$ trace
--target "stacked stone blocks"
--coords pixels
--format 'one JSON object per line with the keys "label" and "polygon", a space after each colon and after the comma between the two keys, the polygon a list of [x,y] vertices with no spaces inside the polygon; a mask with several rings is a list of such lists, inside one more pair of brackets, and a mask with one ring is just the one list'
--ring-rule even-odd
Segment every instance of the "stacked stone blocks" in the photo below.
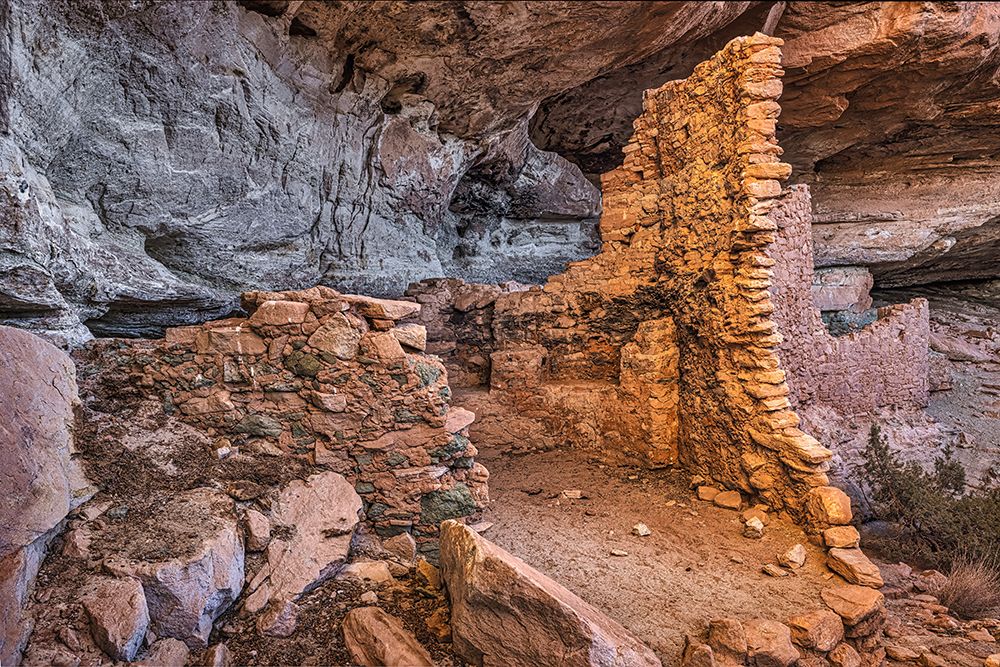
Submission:
{"label": "stacked stone blocks", "polygon": [[[792,396],[797,407],[813,402],[832,407],[844,414],[867,414],[880,407],[924,407],[929,401],[929,314],[927,300],[919,299],[878,309],[876,320],[858,331],[839,336],[831,335],[817,311],[815,294],[809,290],[814,280],[811,202],[807,186],[797,185],[787,189],[769,216],[778,226],[776,242],[767,253],[776,261],[771,289],[775,308],[774,318],[785,337],[778,350],[784,368],[790,373]],[[856,300],[866,306],[872,302],[865,289]]]}
{"label": "stacked stone blocks", "polygon": [[699,65],[690,77],[648,92],[621,167],[603,176],[602,253],[573,265],[538,290],[500,295],[495,305],[493,386],[511,383],[501,357],[533,350],[542,357],[543,381],[602,380],[622,384],[623,354],[645,322],[669,320],[674,335],[657,343],[676,356],[677,423],[671,443],[649,438],[647,459],[654,463],[679,461],[691,470],[724,485],[764,498],[772,507],[806,518],[805,498],[813,487],[825,486],[830,452],[800,430],[789,400],[789,387],[775,351],[783,340],[772,317],[771,282],[775,260],[767,254],[778,226],[768,217],[781,192],[780,180],[791,174],[775,138],[781,88],[780,40],[760,35],[734,40],[713,58]]}
{"label": "stacked stone blocks", "polygon": [[460,408],[450,408],[446,370],[437,358],[422,354],[426,335],[421,325],[402,321],[417,314],[419,304],[345,295],[324,286],[301,291],[245,293],[242,304],[251,316],[170,329],[163,341],[102,341],[106,357],[118,364],[124,379],[163,401],[164,409],[212,434],[220,456],[260,455],[295,456],[348,477],[365,501],[366,516],[382,536],[411,531],[430,550],[440,520],[469,514],[486,501],[487,471],[473,460],[476,452],[467,435],[475,415]]}

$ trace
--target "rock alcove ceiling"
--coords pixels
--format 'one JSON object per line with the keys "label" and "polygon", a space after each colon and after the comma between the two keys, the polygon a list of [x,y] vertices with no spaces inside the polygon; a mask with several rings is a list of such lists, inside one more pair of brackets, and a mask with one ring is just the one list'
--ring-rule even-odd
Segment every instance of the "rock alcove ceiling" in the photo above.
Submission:
{"label": "rock alcove ceiling", "polygon": [[414,280],[446,274],[476,281],[540,281],[572,260],[595,254],[600,200],[594,177],[619,162],[644,90],[684,75],[732,37],[766,27],[786,41],[780,136],[795,181],[812,185],[818,266],[869,265],[878,284],[890,286],[995,277],[999,211],[995,171],[1000,140],[1000,10],[988,3],[552,2],[539,3],[193,2],[15,0],[5,16],[2,134],[4,210],[0,251],[0,317],[73,343],[91,334],[155,334],[165,325],[207,319],[233,310],[239,290],[299,288],[319,283],[382,295],[399,294]]}
{"label": "rock alcove ceiling", "polygon": [[[998,356],[996,166],[1000,11],[985,3],[596,2],[321,2],[317,0],[9,0],[0,5],[0,156],[0,470],[0,607],[0,662],[16,666],[291,664],[425,665],[798,666],[1000,665],[1000,607],[970,616],[947,591],[949,554],[994,547],[995,520],[960,508],[996,496]],[[856,473],[876,424],[892,457],[950,475],[933,512],[963,526],[934,532],[935,561],[887,564],[918,538],[881,506],[879,483]]]}

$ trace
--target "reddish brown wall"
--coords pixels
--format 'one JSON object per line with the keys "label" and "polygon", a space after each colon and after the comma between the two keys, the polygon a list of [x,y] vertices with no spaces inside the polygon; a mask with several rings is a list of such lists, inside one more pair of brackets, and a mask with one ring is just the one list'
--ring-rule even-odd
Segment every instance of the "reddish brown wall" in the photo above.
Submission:
{"label": "reddish brown wall", "polygon": [[[622,354],[644,322],[669,318],[672,333],[661,336],[660,346],[676,350],[676,377],[663,379],[676,384],[676,438],[646,438],[637,444],[655,464],[676,458],[693,472],[766,499],[772,506],[800,513],[809,490],[827,483],[825,472],[830,453],[800,429],[788,399],[789,389],[774,350],[783,341],[771,316],[769,245],[775,241],[776,224],[768,217],[790,168],[777,160],[781,152],[774,137],[781,88],[779,40],[759,35],[733,40],[718,55],[698,66],[690,77],[648,92],[622,167],[603,177],[602,253],[550,279],[540,290],[503,295],[497,299],[493,320],[498,352],[494,354],[493,386],[510,384],[519,367],[495,362],[515,350],[543,350],[536,395],[551,393],[551,385],[576,381],[615,383],[621,398],[628,384],[622,382]],[[513,385],[531,383],[531,378],[514,378]]]}
{"label": "reddish brown wall", "polygon": [[814,403],[831,406],[843,414],[867,413],[879,407],[898,406],[926,406],[929,395],[929,322],[927,301],[923,299],[879,309],[877,320],[859,331],[841,336],[833,337],[822,321],[810,288],[814,281],[811,204],[807,186],[789,187],[769,216],[778,226],[777,239],[768,252],[775,262],[771,291],[775,308],[774,318],[784,339],[778,349],[783,368],[789,373],[789,383],[796,406]]}

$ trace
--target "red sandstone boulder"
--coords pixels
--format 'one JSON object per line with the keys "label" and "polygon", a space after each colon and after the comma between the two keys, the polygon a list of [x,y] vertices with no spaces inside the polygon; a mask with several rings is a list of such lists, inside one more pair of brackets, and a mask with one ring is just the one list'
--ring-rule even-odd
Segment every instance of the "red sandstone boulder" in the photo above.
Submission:
{"label": "red sandstone boulder", "polygon": [[412,323],[403,323],[389,330],[389,333],[395,337],[401,345],[422,352],[426,349],[427,341],[427,331],[424,325]]}
{"label": "red sandstone boulder", "polygon": [[335,313],[326,319],[323,323],[308,339],[309,346],[316,350],[334,355],[338,360],[352,360],[357,354],[362,331],[357,327],[344,315],[340,313]]}
{"label": "red sandstone boulder", "polygon": [[708,643],[711,648],[715,663],[721,667],[727,667],[744,664],[748,649],[746,632],[741,622],[735,619],[726,618],[712,620],[709,625]]}
{"label": "red sandstone boulder", "polygon": [[791,630],[793,641],[800,646],[825,652],[832,650],[844,638],[844,630],[843,623],[839,615],[829,610],[817,610],[796,616],[790,619],[788,624]]}
{"label": "red sandstone boulder", "polygon": [[850,583],[876,588],[880,588],[884,583],[878,567],[858,548],[845,549],[841,548],[831,548],[828,552],[827,565]]}
{"label": "red sandstone boulder", "polygon": [[835,487],[823,486],[812,489],[808,494],[807,505],[810,518],[818,524],[829,525],[848,525],[853,517],[850,500],[846,493]]}
{"label": "red sandstone boulder", "polygon": [[266,551],[267,561],[249,584],[252,594],[246,602],[257,609],[263,608],[269,601],[277,603],[296,599],[318,583],[336,574],[347,558],[354,529],[359,520],[362,502],[352,485],[341,475],[331,472],[323,472],[303,480],[295,480],[279,491],[272,502],[270,520],[272,528],[271,538]]}
{"label": "red sandstone boulder", "polygon": [[[117,576],[137,578],[143,586],[151,620],[150,627],[159,638],[170,637],[184,641],[190,648],[205,648],[214,620],[224,612],[240,594],[244,581],[244,549],[232,499],[225,494],[208,489],[196,489],[178,495],[157,511],[146,524],[152,527],[141,541],[116,548],[119,553],[104,560],[105,569]],[[150,554],[144,550],[149,544],[155,547]],[[94,540],[104,539],[98,533]]]}
{"label": "red sandstone boulder", "polygon": [[342,625],[345,643],[354,663],[367,667],[433,667],[434,663],[426,649],[418,643],[414,636],[406,630],[398,620],[376,607],[364,607],[351,610],[345,617]]}
{"label": "red sandstone boulder", "polygon": [[309,304],[291,301],[276,301],[272,300],[263,302],[248,320],[249,325],[263,325],[280,326],[288,324],[299,324],[305,321],[306,315],[309,311]]}
{"label": "red sandstone boulder", "polygon": [[660,666],[661,662],[652,651],[622,627],[557,583],[460,523],[449,520],[441,524],[441,567],[452,608],[452,633],[456,653],[468,662],[485,667],[532,667],[545,664],[557,664],[565,666]]}
{"label": "red sandstone boulder", "polygon": [[853,626],[873,616],[883,607],[884,597],[882,593],[872,588],[854,585],[839,585],[822,590],[821,595],[824,602],[835,612],[840,615],[846,625]]}
{"label": "red sandstone boulder", "polygon": [[69,357],[50,343],[24,331],[0,326],[0,665],[16,663],[30,630],[30,623],[22,615],[22,610],[53,530],[70,510],[82,503],[92,494],[81,470],[71,458],[72,444],[73,405],[78,401],[74,366]]}
{"label": "red sandstone boulder", "polygon": [[388,320],[400,320],[420,312],[421,306],[414,302],[382,299],[360,295],[345,294],[340,297],[353,306],[358,312],[367,317]]}
{"label": "red sandstone boulder", "polygon": [[824,543],[829,548],[855,548],[860,546],[860,535],[857,529],[852,526],[836,526],[828,529],[823,532]]}
{"label": "red sandstone boulder", "polygon": [[93,638],[99,647],[116,660],[133,661],[142,645],[150,620],[145,596],[142,587],[137,580],[129,578],[117,579],[102,577],[91,581],[84,590],[81,600],[88,617]]}
{"label": "red sandstone boulder", "polygon": [[748,655],[752,664],[758,667],[789,667],[795,664],[800,656],[799,651],[793,647],[790,629],[782,623],[768,620],[755,619],[744,623],[747,636]]}

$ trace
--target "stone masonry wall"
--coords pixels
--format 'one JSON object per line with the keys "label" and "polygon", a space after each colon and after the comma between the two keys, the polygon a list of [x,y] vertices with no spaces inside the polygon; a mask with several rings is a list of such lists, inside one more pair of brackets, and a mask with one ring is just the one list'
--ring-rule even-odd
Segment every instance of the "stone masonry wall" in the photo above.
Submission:
{"label": "stone masonry wall", "polygon": [[324,286],[296,292],[247,292],[242,299],[250,318],[234,318],[168,330],[165,340],[100,340],[106,362],[118,364],[123,381],[133,382],[163,402],[164,408],[213,435],[220,458],[250,451],[303,458],[317,466],[346,475],[364,500],[367,518],[382,536],[412,531],[424,548],[430,550],[440,521],[469,514],[486,501],[487,470],[473,461],[476,451],[466,435],[475,415],[465,409],[449,407],[450,391],[444,366],[435,358],[422,353],[427,335],[422,325],[400,321],[418,314],[419,304],[344,295]]}
{"label": "stone masonry wall", "polygon": [[493,354],[493,385],[510,387],[506,394],[521,402],[524,394],[544,394],[553,383],[590,382],[623,383],[623,353],[645,323],[658,322],[658,348],[676,351],[675,375],[660,375],[660,416],[673,415],[676,437],[643,442],[653,462],[678,460],[694,473],[762,498],[773,507],[804,517],[813,490],[826,487],[829,451],[800,430],[775,348],[783,341],[771,316],[775,309],[769,290],[774,260],[767,255],[778,228],[769,216],[791,167],[780,162],[775,130],[781,84],[779,40],[760,35],[733,40],[718,55],[698,66],[690,77],[645,93],[644,113],[638,118],[621,167],[603,176],[602,253],[572,266],[539,289],[503,295],[496,302],[493,322],[498,351]]}
{"label": "stone masonry wall", "polygon": [[489,384],[490,356],[494,348],[492,328],[493,304],[502,293],[527,289],[528,287],[512,281],[497,285],[469,283],[453,278],[434,278],[411,284],[405,292],[407,298],[411,298],[422,306],[414,319],[427,328],[427,352],[439,356],[448,370],[450,386],[455,387],[471,387]]}
{"label": "stone masonry wall", "polygon": [[771,289],[775,308],[774,317],[784,338],[778,349],[783,368],[789,373],[789,384],[796,406],[815,403],[833,407],[843,414],[867,413],[879,407],[904,406],[926,406],[929,399],[929,316],[927,300],[923,299],[878,309],[878,319],[861,330],[840,336],[832,336],[822,320],[810,287],[814,282],[814,270],[810,199],[807,187],[800,185],[788,189],[768,217],[778,226],[776,241],[768,252],[775,262]]}

